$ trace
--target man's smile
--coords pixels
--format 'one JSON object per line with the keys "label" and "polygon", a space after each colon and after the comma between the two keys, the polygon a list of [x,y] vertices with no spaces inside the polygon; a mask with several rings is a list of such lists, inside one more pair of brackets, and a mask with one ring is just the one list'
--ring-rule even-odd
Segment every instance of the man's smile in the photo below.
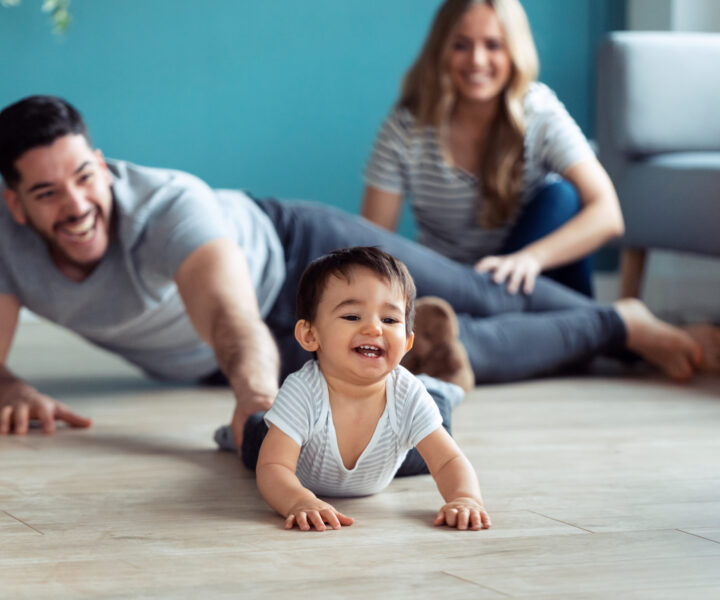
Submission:
{"label": "man's smile", "polygon": [[63,236],[74,242],[84,242],[90,240],[93,236],[96,229],[99,212],[97,209],[93,209],[81,217],[69,219],[55,226],[55,230]]}

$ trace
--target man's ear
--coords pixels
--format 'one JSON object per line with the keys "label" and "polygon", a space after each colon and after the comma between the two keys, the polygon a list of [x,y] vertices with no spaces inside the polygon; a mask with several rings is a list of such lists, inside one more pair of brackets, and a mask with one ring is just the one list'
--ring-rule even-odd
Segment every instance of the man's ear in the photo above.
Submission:
{"label": "man's ear", "polygon": [[406,353],[410,351],[412,349],[414,341],[414,332],[411,332],[407,337],[406,341],[405,352]]}
{"label": "man's ear", "polygon": [[95,149],[93,152],[97,161],[103,176],[110,187],[113,183],[113,179],[109,169],[105,161],[103,153],[100,149]]}
{"label": "man's ear", "polygon": [[308,321],[302,319],[297,321],[295,328],[295,336],[300,345],[308,352],[316,352],[319,348],[319,343],[316,337],[314,328],[312,326]]}
{"label": "man's ear", "polygon": [[13,190],[9,188],[5,188],[3,191],[3,197],[6,204],[15,221],[20,225],[26,225],[27,219],[24,209],[17,193]]}

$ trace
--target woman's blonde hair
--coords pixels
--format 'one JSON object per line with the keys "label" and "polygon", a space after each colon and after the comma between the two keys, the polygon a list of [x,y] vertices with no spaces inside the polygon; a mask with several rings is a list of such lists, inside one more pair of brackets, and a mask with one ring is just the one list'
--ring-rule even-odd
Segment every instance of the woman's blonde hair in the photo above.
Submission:
{"label": "woman's blonde hair", "polygon": [[453,34],[460,20],[471,7],[478,4],[486,4],[494,10],[504,30],[507,47],[512,61],[512,71],[510,80],[504,91],[498,115],[491,127],[483,155],[480,171],[480,192],[486,201],[484,209],[478,211],[478,221],[489,227],[495,227],[510,220],[515,214],[523,188],[524,142],[525,129],[523,100],[531,82],[537,78],[539,67],[537,53],[525,12],[518,0],[446,0],[437,13],[421,53],[405,77],[397,106],[407,108],[414,116],[418,125],[436,127],[442,145],[447,152],[446,134],[450,116],[456,101],[456,96],[447,67]]}

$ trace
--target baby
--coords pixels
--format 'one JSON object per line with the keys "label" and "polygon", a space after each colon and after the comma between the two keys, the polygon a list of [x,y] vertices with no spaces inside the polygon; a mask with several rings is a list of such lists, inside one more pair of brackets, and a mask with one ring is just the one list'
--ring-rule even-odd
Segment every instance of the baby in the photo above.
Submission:
{"label": "baby", "polygon": [[[490,527],[490,519],[484,507],[478,482],[474,469],[442,424],[439,408],[421,382],[398,363],[413,345],[414,283],[404,264],[377,248],[359,247],[335,251],[312,262],[304,273],[298,286],[296,338],[303,348],[316,357],[286,379],[264,420],[270,427],[260,448],[256,469],[258,489],[271,507],[285,517],[285,528],[326,530],[326,524],[335,529],[353,524],[353,520],[316,496],[357,496],[377,493],[391,482],[410,449],[416,446],[446,503],[435,516],[434,524],[474,530]],[[243,444],[251,444],[252,436],[247,436]]]}

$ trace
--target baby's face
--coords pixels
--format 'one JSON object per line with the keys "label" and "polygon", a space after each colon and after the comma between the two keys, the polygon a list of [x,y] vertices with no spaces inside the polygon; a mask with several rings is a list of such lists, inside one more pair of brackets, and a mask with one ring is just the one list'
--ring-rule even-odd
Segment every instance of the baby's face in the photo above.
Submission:
{"label": "baby's face", "polygon": [[326,376],[333,376],[356,383],[371,383],[383,378],[395,368],[412,345],[412,334],[408,334],[405,325],[405,298],[399,285],[392,285],[364,267],[358,267],[351,272],[350,281],[332,276],[327,283],[317,310],[315,321],[309,327],[311,336],[317,346],[311,349],[317,352],[320,366]]}

